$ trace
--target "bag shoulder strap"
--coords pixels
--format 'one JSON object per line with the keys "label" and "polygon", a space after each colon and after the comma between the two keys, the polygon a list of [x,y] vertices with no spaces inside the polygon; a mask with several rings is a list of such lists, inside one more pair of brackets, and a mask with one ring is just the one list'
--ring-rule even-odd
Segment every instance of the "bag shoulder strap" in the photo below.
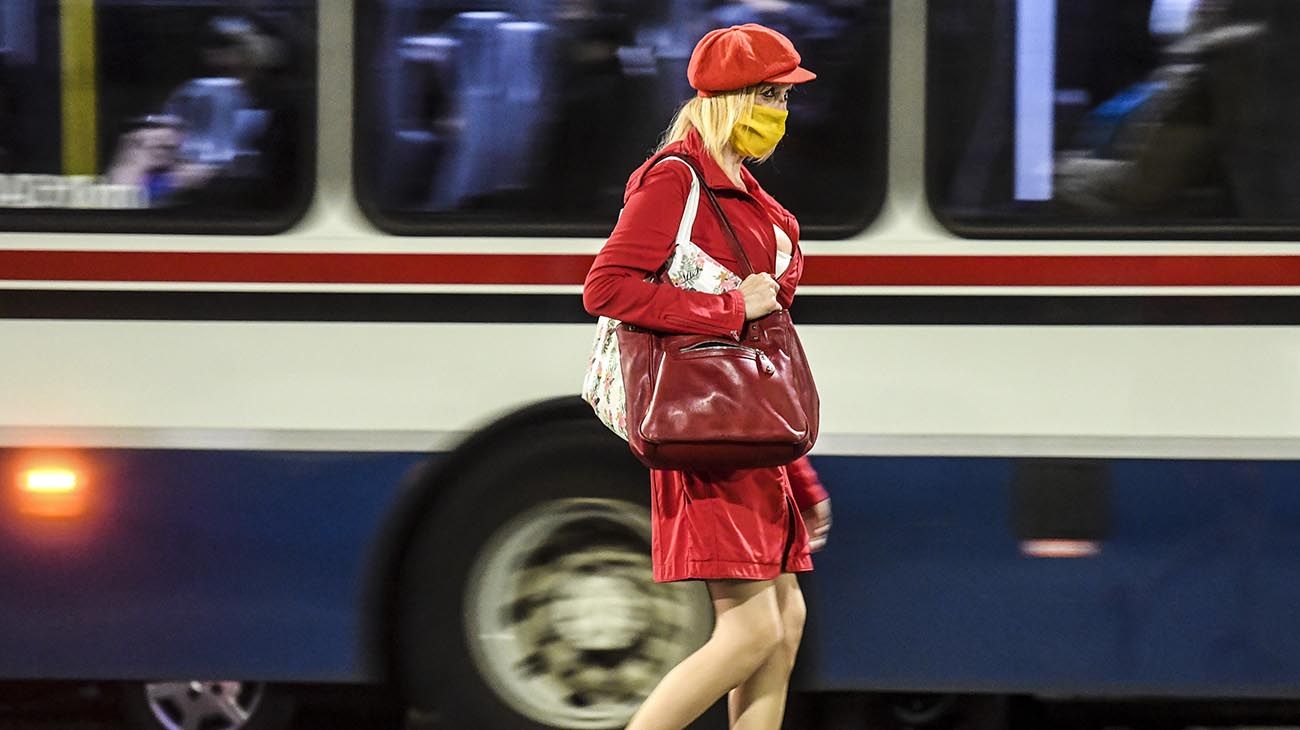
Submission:
{"label": "bag shoulder strap", "polygon": [[756,272],[751,263],[713,191],[706,185],[702,183],[704,176],[695,161],[686,156],[672,155],[663,159],[677,159],[690,167],[694,177],[692,188],[693,193],[698,188],[703,190],[712,208],[720,221],[725,237],[732,248],[738,262],[743,268],[742,279],[752,275]]}
{"label": "bag shoulder strap", "polygon": [[674,155],[668,155],[655,162],[656,166],[667,160],[674,160],[685,164],[690,170],[692,177],[691,186],[687,198],[675,240],[675,245],[679,246],[690,242],[695,221],[697,217],[701,179],[696,173],[695,167],[685,159]]}

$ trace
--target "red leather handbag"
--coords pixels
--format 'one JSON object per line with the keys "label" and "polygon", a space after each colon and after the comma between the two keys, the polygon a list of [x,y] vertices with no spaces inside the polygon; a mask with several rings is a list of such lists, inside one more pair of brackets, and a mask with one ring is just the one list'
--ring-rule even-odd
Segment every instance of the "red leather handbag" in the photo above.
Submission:
{"label": "red leather handbag", "polygon": [[[707,471],[768,467],[788,464],[808,452],[816,440],[819,422],[819,398],[803,349],[787,310],[780,310],[747,323],[740,342],[711,335],[660,334],[624,323],[617,328],[621,367],[626,391],[628,439],[633,454],[652,469]],[[742,278],[755,272],[712,190],[701,184],[742,269]],[[705,178],[693,162],[684,158],[702,182]]]}

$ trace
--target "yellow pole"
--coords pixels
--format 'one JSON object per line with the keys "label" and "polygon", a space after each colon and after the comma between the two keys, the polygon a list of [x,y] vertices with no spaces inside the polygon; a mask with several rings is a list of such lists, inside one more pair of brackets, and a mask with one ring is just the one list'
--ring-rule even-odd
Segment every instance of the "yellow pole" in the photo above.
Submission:
{"label": "yellow pole", "polygon": [[62,98],[62,134],[63,174],[68,175],[95,175],[98,171],[98,147],[95,0],[59,0],[60,8]]}

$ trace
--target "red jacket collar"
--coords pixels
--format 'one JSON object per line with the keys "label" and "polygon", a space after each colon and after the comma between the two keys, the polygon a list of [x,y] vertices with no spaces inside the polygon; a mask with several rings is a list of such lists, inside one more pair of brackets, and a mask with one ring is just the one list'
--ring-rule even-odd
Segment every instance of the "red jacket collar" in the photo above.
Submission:
{"label": "red jacket collar", "polygon": [[755,189],[756,181],[742,163],[741,168],[741,177],[745,184],[743,189],[736,186],[726,174],[718,163],[705,147],[701,135],[693,128],[684,139],[665,148],[664,153],[681,152],[687,154],[695,160],[704,174],[706,184],[712,189],[721,189],[742,190],[742,192],[751,192]]}
{"label": "red jacket collar", "polygon": [[692,158],[703,173],[705,182],[711,188],[717,190],[733,190],[753,194],[760,189],[759,184],[744,165],[741,166],[741,177],[745,184],[744,188],[737,187],[727,176],[720,166],[704,146],[702,138],[697,131],[691,130],[684,139],[666,146],[635,171],[629,180],[626,195],[629,195],[639,187],[646,172],[665,156],[682,155]]}

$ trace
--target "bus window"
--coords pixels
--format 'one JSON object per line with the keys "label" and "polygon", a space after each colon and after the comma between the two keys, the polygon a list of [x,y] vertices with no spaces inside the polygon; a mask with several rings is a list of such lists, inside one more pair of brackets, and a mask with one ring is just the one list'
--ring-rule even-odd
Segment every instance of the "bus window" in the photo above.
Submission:
{"label": "bus window", "polygon": [[228,0],[202,3],[189,0],[0,0],[0,230],[38,230],[124,232],[275,233],[292,225],[306,209],[314,188],[316,66],[316,6],[314,0]]}
{"label": "bus window", "polygon": [[883,197],[887,70],[888,0],[751,1],[679,0],[652,3],[611,0],[457,2],[452,0],[379,0],[358,5],[357,186],[362,208],[386,231],[403,234],[605,235],[620,209],[627,175],[651,153],[677,107],[694,93],[686,82],[686,64],[697,40],[711,28],[751,22],[772,26],[789,35],[819,79],[792,94],[789,133],[774,160],[753,169],[763,185],[800,218],[806,236],[837,237],[857,233],[874,218]]}
{"label": "bus window", "polygon": [[1300,220],[1300,85],[1300,14],[1291,0],[934,0],[929,4],[929,192],[936,214],[958,233],[979,237],[1020,235],[1233,238],[1292,237]]}

